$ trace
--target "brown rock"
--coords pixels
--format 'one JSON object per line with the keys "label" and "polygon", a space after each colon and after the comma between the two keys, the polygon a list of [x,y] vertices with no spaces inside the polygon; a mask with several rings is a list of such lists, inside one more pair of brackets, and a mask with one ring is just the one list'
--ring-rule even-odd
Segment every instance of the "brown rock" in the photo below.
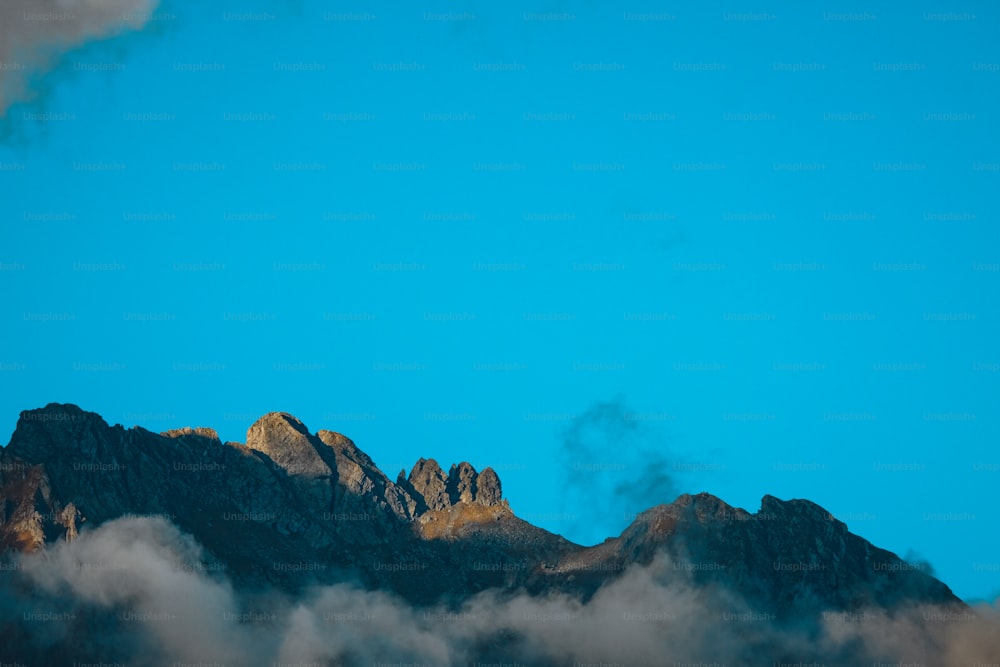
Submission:
{"label": "brown rock", "polygon": [[169,438],[196,437],[203,438],[221,443],[218,433],[215,429],[206,427],[182,427],[184,428],[173,429],[159,433],[161,435]]}
{"label": "brown rock", "polygon": [[272,412],[263,416],[247,430],[247,446],[266,455],[292,475],[300,475],[312,477],[333,475],[334,471],[319,454],[305,425],[292,415],[282,412]]}
{"label": "brown rock", "polygon": [[476,479],[478,475],[473,467],[467,462],[463,462],[451,466],[449,473],[447,485],[448,495],[452,505],[460,503],[471,504],[474,500],[476,489]]}
{"label": "brown rock", "polygon": [[492,468],[486,467],[478,476],[476,485],[477,487],[475,502],[482,505],[489,506],[500,504],[502,497],[502,490],[501,483],[497,474]]}
{"label": "brown rock", "polygon": [[412,469],[408,480],[412,489],[421,497],[426,508],[432,510],[445,509],[451,505],[447,487],[447,478],[437,462],[433,459],[426,459],[420,458]]}
{"label": "brown rock", "polygon": [[376,507],[386,514],[386,522],[391,515],[399,519],[410,519],[415,511],[416,502],[405,489],[391,482],[368,455],[358,448],[352,440],[337,432],[321,429],[317,434],[318,439],[333,451],[336,458],[336,466],[339,482],[337,497],[337,513],[342,514],[348,513],[363,514],[366,508]]}

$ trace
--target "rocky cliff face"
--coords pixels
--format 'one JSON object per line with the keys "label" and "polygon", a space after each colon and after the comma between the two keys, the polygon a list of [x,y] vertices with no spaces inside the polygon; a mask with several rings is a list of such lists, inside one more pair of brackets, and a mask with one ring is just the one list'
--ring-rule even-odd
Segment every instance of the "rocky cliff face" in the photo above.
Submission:
{"label": "rocky cliff face", "polygon": [[[436,461],[420,458],[407,475],[404,470],[391,482],[347,436],[325,429],[312,434],[301,421],[285,413],[266,414],[248,429],[246,444],[222,442],[211,428],[181,428],[157,434],[138,427],[125,430],[73,405],[52,405],[23,412],[10,442],[0,456],[0,549],[36,552],[59,540],[72,540],[81,529],[130,514],[165,516],[204,545],[209,555],[240,587],[255,588],[272,585],[294,590],[312,583],[357,579],[367,587],[391,590],[418,604],[461,599],[487,588],[563,591],[586,598],[634,563],[649,563],[659,554],[667,553],[678,576],[693,576],[697,582],[732,587],[761,609],[784,615],[819,609],[852,609],[871,604],[888,607],[910,601],[960,604],[945,584],[855,535],[818,506],[805,500],[782,501],[767,495],[754,515],[707,494],[687,495],[643,513],[619,536],[594,547],[581,547],[517,518],[503,498],[500,480],[490,467],[478,472],[466,461],[451,466],[446,474]],[[312,568],[285,566],[304,563]]]}

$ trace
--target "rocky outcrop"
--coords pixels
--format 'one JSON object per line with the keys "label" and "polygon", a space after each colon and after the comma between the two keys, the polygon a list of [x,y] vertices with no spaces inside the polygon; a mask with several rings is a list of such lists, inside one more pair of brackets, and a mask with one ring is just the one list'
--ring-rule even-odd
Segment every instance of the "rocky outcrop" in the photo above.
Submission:
{"label": "rocky outcrop", "polygon": [[338,483],[333,515],[336,520],[351,520],[351,516],[361,516],[375,508],[379,516],[371,518],[380,522],[383,528],[387,528],[389,522],[394,519],[403,521],[411,519],[416,510],[416,502],[406,489],[399,487],[388,479],[367,454],[362,451],[347,437],[339,433],[321,429],[316,436],[335,456]]}
{"label": "rocky outcrop", "polygon": [[28,466],[19,462],[5,462],[3,475],[4,483],[0,490],[4,501],[0,507],[0,547],[27,552],[33,552],[45,545],[44,516],[51,515],[43,485],[44,471],[42,466]]}
{"label": "rocky outcrop", "polygon": [[0,551],[7,550],[30,552],[43,548],[48,541],[59,539],[74,540],[78,533],[77,523],[81,519],[80,514],[72,502],[62,505],[52,494],[48,477],[43,465],[30,465],[18,460],[4,458],[0,468],[0,521]]}
{"label": "rocky outcrop", "polygon": [[[499,478],[491,468],[484,469],[483,473],[478,473],[470,463],[464,462],[452,465],[447,476],[435,460],[422,458],[417,461],[406,480],[406,487],[412,495],[416,497],[417,516],[428,511],[439,511],[465,504],[475,504],[489,507],[499,505],[503,499]],[[403,473],[398,480],[403,481]]]}
{"label": "rocky outcrop", "polygon": [[448,476],[447,487],[447,492],[451,505],[462,503],[470,504],[474,502],[476,491],[476,479],[477,475],[475,470],[467,461],[451,466]]}
{"label": "rocky outcrop", "polygon": [[502,499],[502,489],[499,477],[492,468],[486,467],[478,476],[476,483],[476,489],[475,502],[482,505],[489,506],[493,506],[500,503]]}
{"label": "rocky outcrop", "polygon": [[419,512],[430,510],[444,510],[452,504],[447,489],[448,479],[437,462],[433,459],[420,458],[412,469],[408,478],[408,482],[411,489],[419,497],[418,504]]}
{"label": "rocky outcrop", "polygon": [[303,423],[292,415],[281,412],[272,412],[263,416],[248,429],[246,446],[267,456],[291,475],[307,477],[330,477],[334,475],[334,466],[327,462],[318,450],[314,440]]}
{"label": "rocky outcrop", "polygon": [[163,432],[159,435],[169,438],[188,438],[203,439],[210,442],[221,443],[221,441],[216,430],[212,428],[202,427],[182,427],[184,428],[173,429]]}

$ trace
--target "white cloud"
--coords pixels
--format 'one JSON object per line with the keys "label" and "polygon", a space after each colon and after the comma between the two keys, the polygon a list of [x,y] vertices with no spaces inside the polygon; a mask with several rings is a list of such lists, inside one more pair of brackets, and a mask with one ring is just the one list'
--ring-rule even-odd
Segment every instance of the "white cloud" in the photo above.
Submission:
{"label": "white cloud", "polygon": [[33,78],[52,69],[66,51],[79,46],[90,40],[107,38],[128,30],[142,29],[157,6],[159,0],[1,0],[0,5],[0,115],[4,115],[12,104],[32,97],[31,82]]}
{"label": "white cloud", "polygon": [[[652,665],[678,663],[759,664],[818,661],[830,667],[883,661],[932,665],[987,664],[1000,661],[1000,619],[994,606],[960,610],[923,606],[891,614],[875,610],[779,623],[748,606],[737,593],[693,584],[690,575],[661,556],[648,566],[632,566],[585,602],[564,593],[530,595],[524,592],[486,591],[457,607],[415,607],[386,592],[363,590],[348,584],[320,586],[294,599],[278,592],[237,593],[224,578],[208,576],[199,565],[204,554],[194,540],[163,519],[125,517],[84,532],[72,543],[60,542],[43,553],[19,557],[18,566],[36,592],[24,597],[0,594],[0,634],[11,636],[4,625],[21,616],[16,604],[35,610],[91,614],[101,610],[118,618],[99,640],[115,648],[101,659],[137,665],[182,663],[269,666],[275,664],[399,664],[458,665],[473,663]],[[54,641],[51,623],[28,623],[29,645],[42,646]]]}

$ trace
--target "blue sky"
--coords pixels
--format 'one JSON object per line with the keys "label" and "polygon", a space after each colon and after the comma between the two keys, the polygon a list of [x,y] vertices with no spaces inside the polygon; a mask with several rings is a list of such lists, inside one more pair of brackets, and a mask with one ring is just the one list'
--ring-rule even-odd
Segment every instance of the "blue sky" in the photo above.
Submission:
{"label": "blue sky", "polygon": [[[224,439],[241,441],[256,416],[278,409],[352,437],[391,477],[421,456],[497,468],[517,514],[584,544],[622,530],[630,513],[674,498],[626,494],[613,503],[606,495],[664,467],[676,491],[708,491],[754,512],[764,494],[817,501],[874,544],[932,563],[937,575],[968,600],[1000,595],[1000,426],[998,186],[1000,179],[998,7],[990,3],[837,4],[637,3],[611,8],[580,4],[228,2],[199,6],[163,0],[144,30],[83,44],[31,80],[38,96],[7,108],[0,157],[0,287],[4,297],[0,376],[0,425],[12,432],[19,411],[55,401],[75,403],[131,427],[215,426]],[[619,423],[589,422],[587,460],[567,435],[600,405],[614,405]]]}

